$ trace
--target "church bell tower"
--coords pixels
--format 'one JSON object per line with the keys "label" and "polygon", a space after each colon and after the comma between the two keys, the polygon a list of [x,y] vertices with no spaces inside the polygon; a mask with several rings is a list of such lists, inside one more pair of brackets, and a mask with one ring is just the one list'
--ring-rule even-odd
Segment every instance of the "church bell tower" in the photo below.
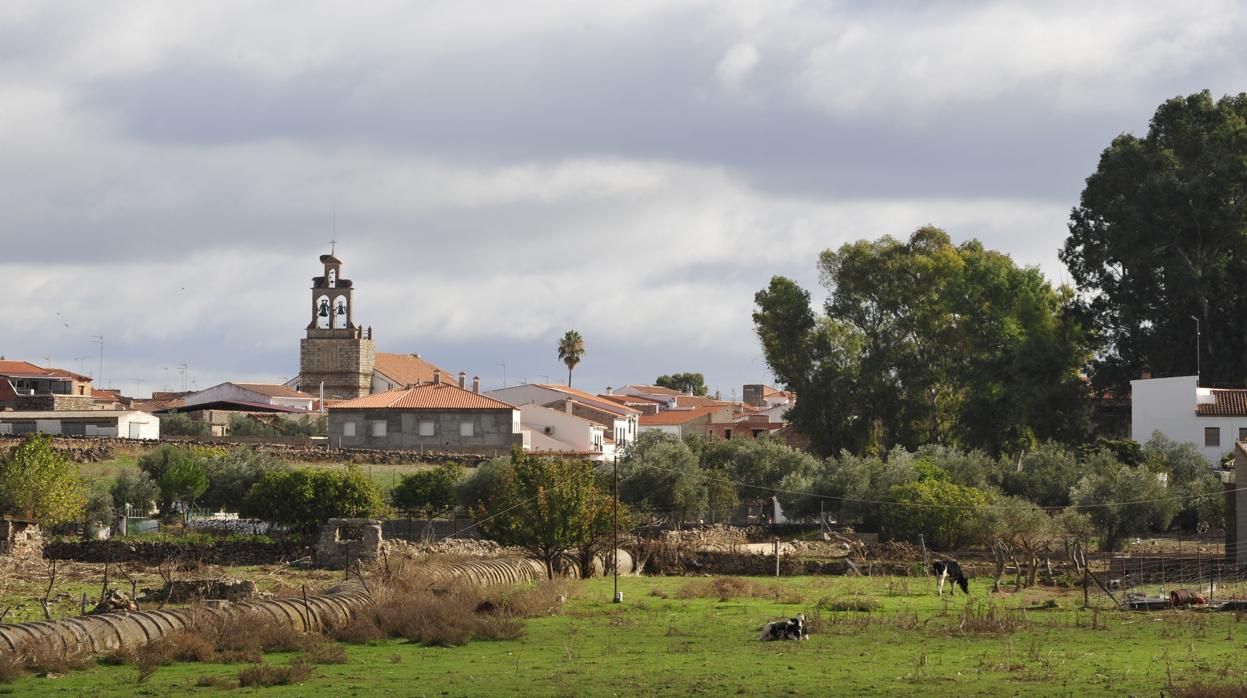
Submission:
{"label": "church bell tower", "polygon": [[324,275],[314,277],[311,292],[311,319],[306,328],[306,337],[301,340],[299,390],[316,396],[323,382],[325,398],[346,399],[360,397],[370,393],[375,361],[375,345],[369,328],[366,332],[353,321],[352,281],[341,277],[342,262],[332,254],[320,255]]}

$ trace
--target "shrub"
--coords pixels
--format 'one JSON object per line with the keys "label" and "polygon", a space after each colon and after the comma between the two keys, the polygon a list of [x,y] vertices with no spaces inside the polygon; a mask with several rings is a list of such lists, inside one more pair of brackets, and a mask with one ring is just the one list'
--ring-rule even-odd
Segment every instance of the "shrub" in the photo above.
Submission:
{"label": "shrub", "polygon": [[349,621],[332,632],[332,637],[338,641],[356,644],[364,644],[378,641],[385,639],[386,635],[379,627],[371,614],[362,612],[357,614]]}
{"label": "shrub", "polygon": [[436,468],[425,470],[404,476],[391,495],[394,506],[402,511],[424,515],[429,518],[435,518],[451,512],[457,504],[457,493],[462,474],[461,466],[453,462],[448,462]]}
{"label": "shrub", "polygon": [[27,671],[38,674],[65,674],[72,670],[86,668],[91,662],[91,654],[89,649],[82,647],[66,648],[57,641],[44,639],[32,643],[24,648],[21,657],[22,664]]}
{"label": "shrub", "polygon": [[162,515],[167,515],[172,511],[173,502],[183,499],[193,499],[206,490],[209,483],[202,463],[208,459],[202,450],[170,446],[166,445],[155,451],[150,452],[139,458],[139,466],[155,483],[159,491],[159,508]]}
{"label": "shrub", "polygon": [[985,491],[937,479],[926,479],[892,487],[889,498],[897,505],[884,507],[881,512],[881,533],[889,538],[916,540],[919,534],[925,534],[927,544],[937,548],[951,549],[964,544],[978,542],[984,535],[984,521],[979,509],[990,503],[990,495]]}
{"label": "shrub", "polygon": [[206,436],[210,434],[210,426],[203,421],[193,420],[187,415],[175,412],[164,416],[160,417],[160,430],[162,436]]}
{"label": "shrub", "polygon": [[7,459],[0,460],[0,513],[10,513],[36,519],[45,525],[77,521],[86,503],[86,495],[77,464],[70,461],[52,448],[50,437],[42,435],[27,435],[8,455]]}
{"label": "shrub", "polygon": [[124,507],[128,504],[140,510],[145,514],[149,511],[150,504],[156,500],[159,494],[159,489],[156,484],[148,474],[142,470],[136,471],[122,470],[109,489],[116,511],[124,511]]}
{"label": "shrub", "polygon": [[24,674],[23,664],[19,658],[11,654],[0,654],[0,684],[8,683],[21,678]]}
{"label": "shrub", "polygon": [[240,687],[267,687],[300,683],[310,678],[311,668],[306,662],[296,660],[289,665],[281,667],[263,664],[258,664],[244,669],[239,673],[238,680]]}
{"label": "shrub", "polygon": [[287,525],[305,534],[313,533],[326,519],[338,517],[371,517],[381,514],[386,508],[380,491],[359,468],[349,467],[345,470],[305,469],[267,472],[253,485],[243,501],[240,511],[243,515],[266,519]]}
{"label": "shrub", "polygon": [[201,676],[195,683],[195,687],[214,688],[221,690],[231,690],[238,687],[238,682],[219,676]]}
{"label": "shrub", "polygon": [[309,664],[345,664],[348,660],[346,652],[342,645],[326,641],[322,641],[306,649],[301,656],[304,661]]}
{"label": "shrub", "polygon": [[245,447],[238,447],[209,459],[204,464],[210,486],[197,498],[203,505],[214,509],[221,508],[238,509],[252,486],[268,472],[285,471],[290,469],[287,464],[274,456]]}

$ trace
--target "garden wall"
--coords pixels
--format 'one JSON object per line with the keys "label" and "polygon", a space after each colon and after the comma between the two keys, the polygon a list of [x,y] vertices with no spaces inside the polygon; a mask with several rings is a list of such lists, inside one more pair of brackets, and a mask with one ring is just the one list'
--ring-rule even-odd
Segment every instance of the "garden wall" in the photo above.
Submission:
{"label": "garden wall", "polygon": [[137,562],[153,565],[169,561],[191,561],[224,566],[274,564],[312,555],[314,548],[293,542],[243,541],[186,542],[131,540],[90,540],[86,541],[49,541],[44,546],[44,558],[96,563],[113,562]]}

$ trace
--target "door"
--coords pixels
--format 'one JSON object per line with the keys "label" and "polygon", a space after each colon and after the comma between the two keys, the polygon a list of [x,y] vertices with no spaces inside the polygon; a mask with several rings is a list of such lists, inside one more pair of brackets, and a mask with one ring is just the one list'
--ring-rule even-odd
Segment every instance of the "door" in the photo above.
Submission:
{"label": "door", "polygon": [[132,422],[128,424],[129,430],[129,439],[141,439],[141,430],[142,424]]}

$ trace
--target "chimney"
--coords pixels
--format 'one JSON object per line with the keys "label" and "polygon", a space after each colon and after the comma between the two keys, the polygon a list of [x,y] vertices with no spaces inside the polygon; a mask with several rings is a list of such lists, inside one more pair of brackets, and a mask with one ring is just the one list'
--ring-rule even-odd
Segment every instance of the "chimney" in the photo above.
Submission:
{"label": "chimney", "polygon": [[433,384],[437,385],[442,383],[442,378],[440,369],[435,369],[433,373]]}
{"label": "chimney", "polygon": [[606,394],[609,395],[613,395],[613,391],[611,386],[607,386],[606,389]]}
{"label": "chimney", "polygon": [[573,402],[569,399],[564,400],[565,410],[566,414],[572,414],[573,410]]}
{"label": "chimney", "polygon": [[480,381],[479,376],[473,376],[472,389],[473,393],[480,393]]}
{"label": "chimney", "polygon": [[466,373],[463,371],[458,372],[458,387],[462,389],[465,388]]}

